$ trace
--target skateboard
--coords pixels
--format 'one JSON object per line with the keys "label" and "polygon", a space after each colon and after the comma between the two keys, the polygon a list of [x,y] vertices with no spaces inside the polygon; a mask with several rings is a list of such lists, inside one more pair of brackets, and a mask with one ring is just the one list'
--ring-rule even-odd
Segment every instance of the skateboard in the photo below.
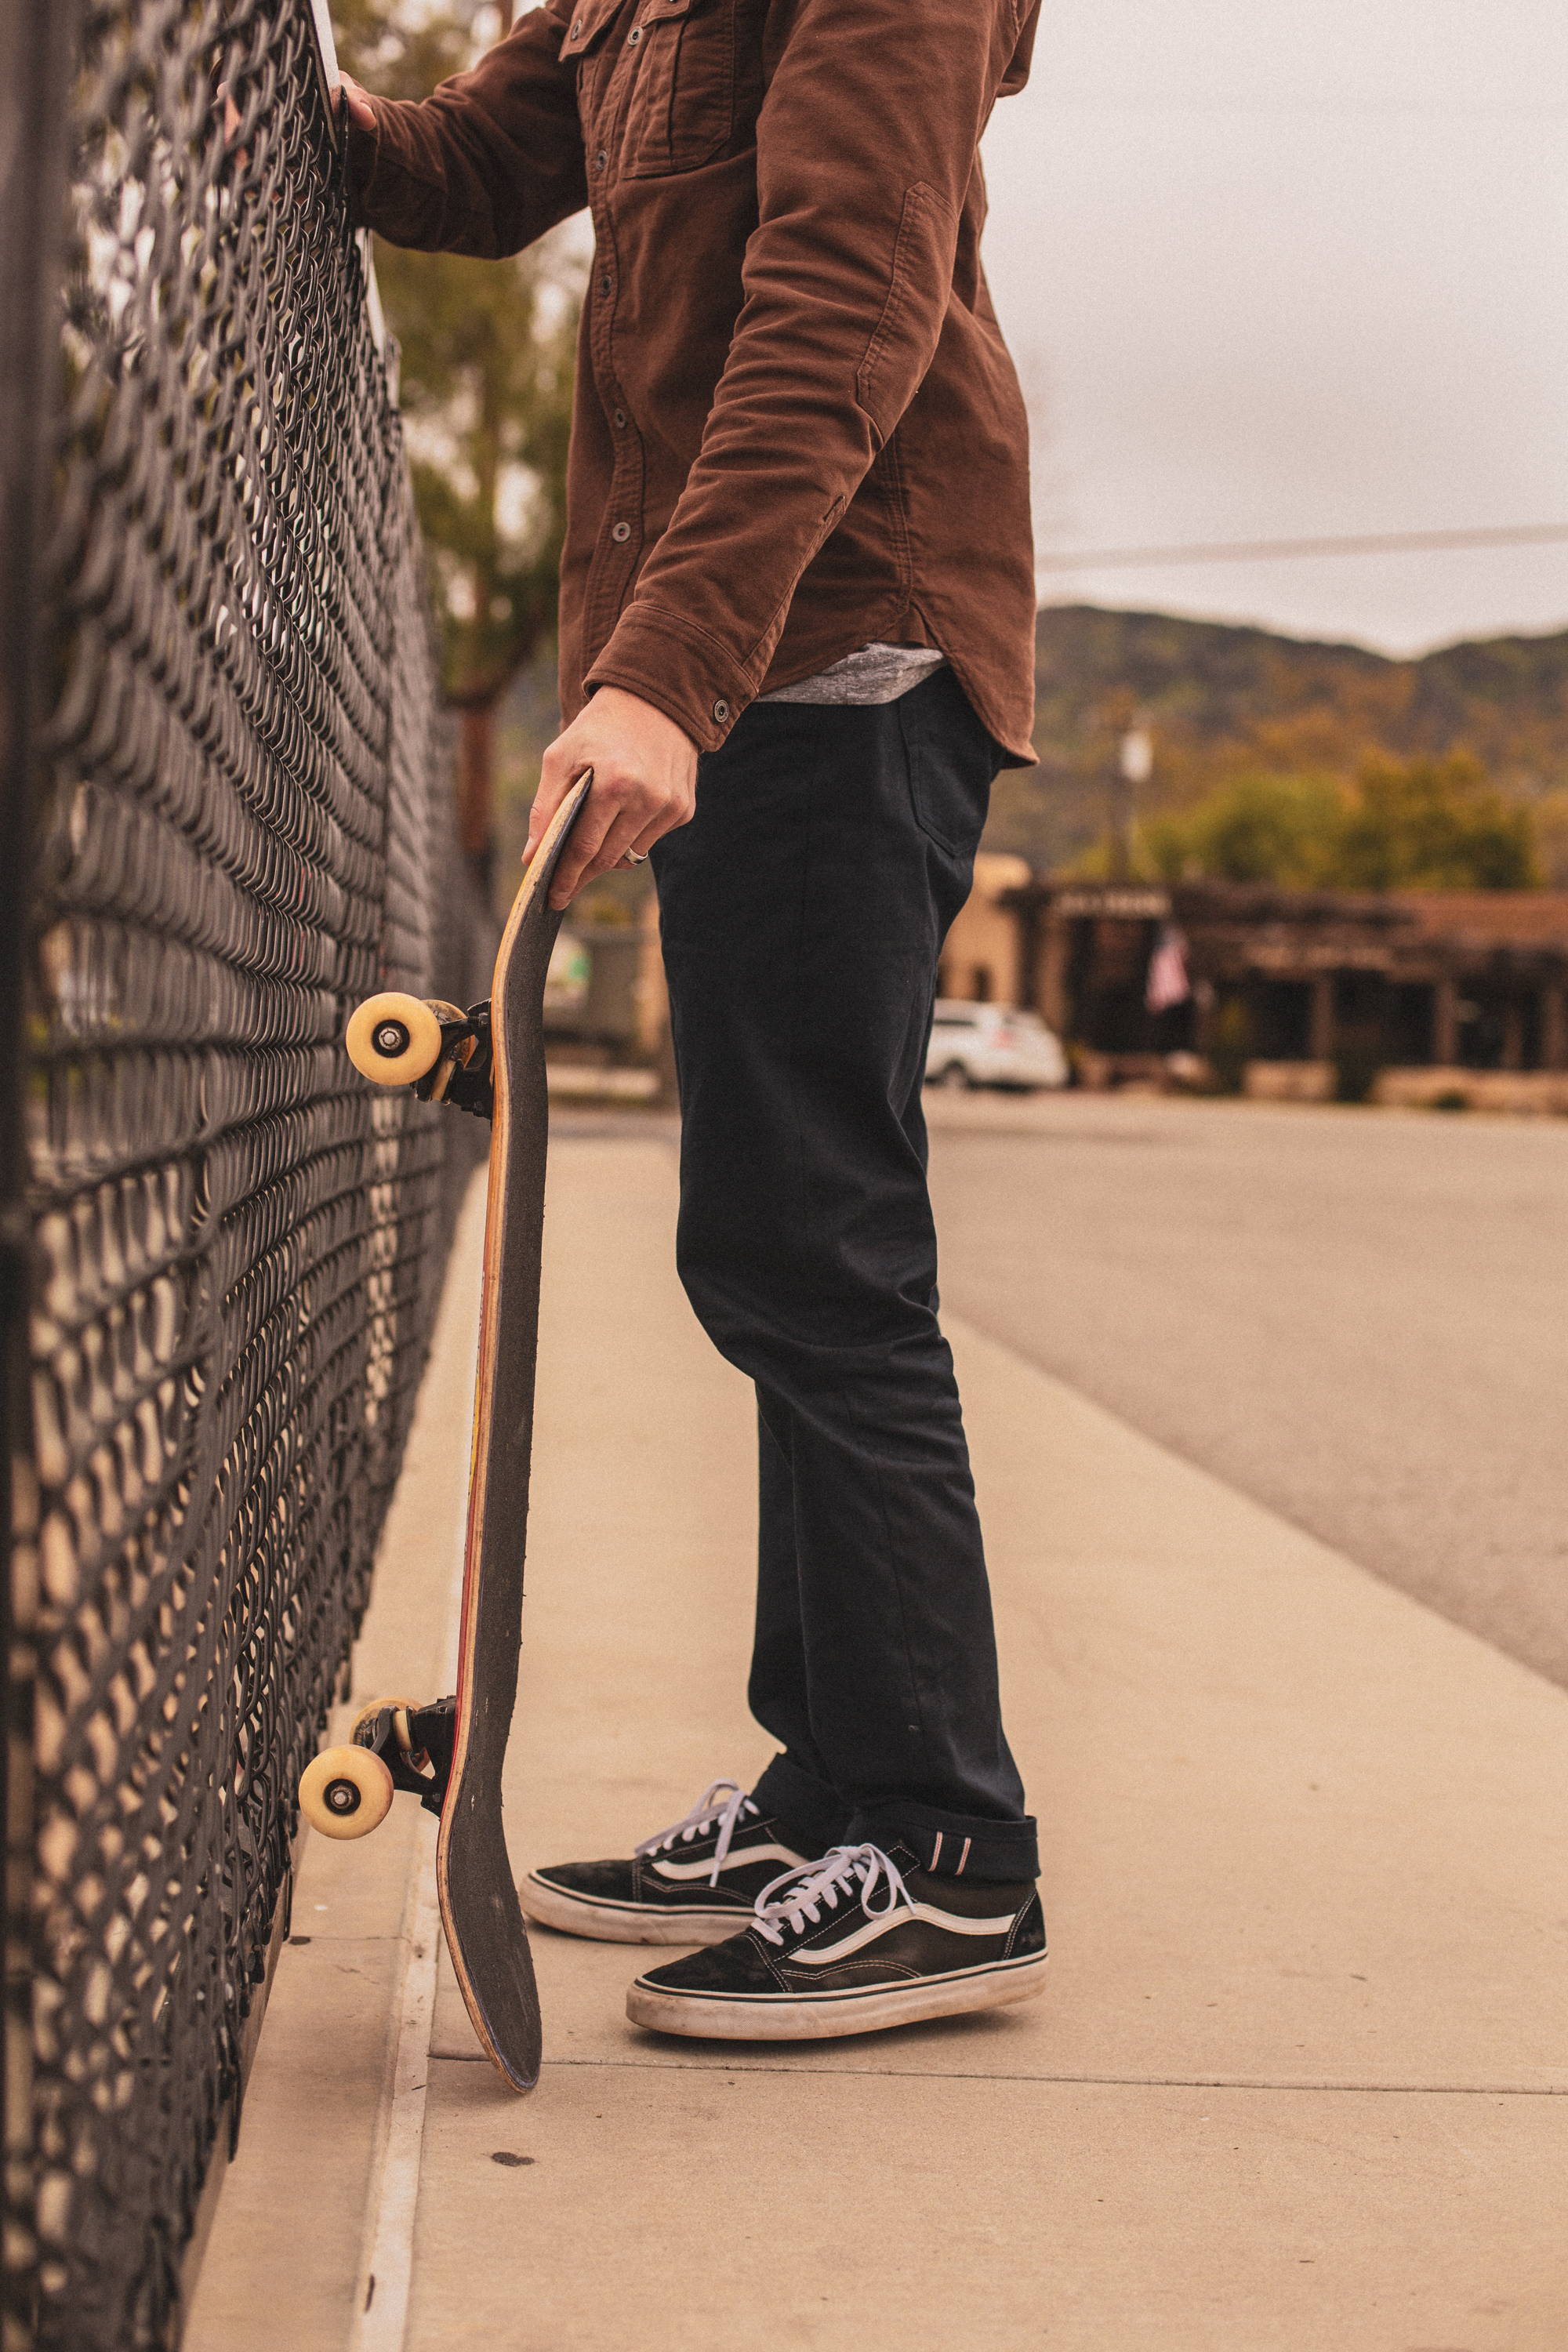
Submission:
{"label": "skateboard", "polygon": [[521,882],[500,940],[489,1003],[468,1008],[384,992],[354,1010],[344,1042],[361,1074],[492,1118],[480,1322],[456,1695],[424,1705],[404,1698],[375,1699],[355,1718],[350,1745],[325,1749],[306,1769],[298,1790],[301,1812],[315,1828],[338,1840],[368,1834],[384,1820],[398,1790],[413,1794],[437,1817],[437,1889],[450,1956],[476,2034],[505,2081],[520,2093],[534,2086],[541,2063],[541,2019],[528,1938],[508,1857],[501,1814],[501,1772],[517,1690],[535,1376],[548,1118],[542,1011],[546,971],[562,916],[548,906],[548,886],[592,780],[590,772],[574,786],[549,825]]}

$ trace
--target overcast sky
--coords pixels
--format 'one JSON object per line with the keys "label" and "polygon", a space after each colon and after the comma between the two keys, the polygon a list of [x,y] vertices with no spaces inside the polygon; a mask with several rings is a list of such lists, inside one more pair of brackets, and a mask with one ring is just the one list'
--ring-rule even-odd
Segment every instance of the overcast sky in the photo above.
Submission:
{"label": "overcast sky", "polygon": [[[1563,0],[1045,0],[1031,88],[999,107],[985,149],[992,203],[986,264],[1034,413],[1038,541],[1050,551],[1568,521],[1568,8]],[[1045,580],[1047,596],[1197,613],[1410,650],[1463,635],[1568,625],[1568,543],[1559,547],[1075,572]]]}

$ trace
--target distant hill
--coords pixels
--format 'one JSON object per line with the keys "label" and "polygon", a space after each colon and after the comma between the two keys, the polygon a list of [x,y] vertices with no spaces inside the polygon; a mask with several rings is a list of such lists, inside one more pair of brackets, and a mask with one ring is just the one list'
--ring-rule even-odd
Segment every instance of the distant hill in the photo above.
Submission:
{"label": "distant hill", "polygon": [[1552,871],[1568,853],[1568,633],[1460,642],[1414,660],[1394,660],[1352,645],[1303,641],[1259,628],[1073,604],[1043,609],[1037,625],[1038,770],[999,779],[986,845],[1021,853],[1039,866],[1062,865],[1091,844],[1105,828],[1107,772],[1121,731],[1135,719],[1152,730],[1157,761],[1145,806],[1184,806],[1224,777],[1244,771],[1351,772],[1371,752],[1406,757],[1468,747],[1510,795],[1545,804],[1541,811],[1543,852]]}

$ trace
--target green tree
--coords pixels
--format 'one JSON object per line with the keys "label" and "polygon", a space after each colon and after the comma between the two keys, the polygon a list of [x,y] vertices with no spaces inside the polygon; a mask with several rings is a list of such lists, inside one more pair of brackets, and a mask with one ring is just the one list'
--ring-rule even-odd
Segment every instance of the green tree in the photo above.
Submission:
{"label": "green tree", "polygon": [[1532,804],[1531,817],[1538,856],[1549,886],[1560,889],[1568,889],[1568,788],[1561,787],[1547,792]]}
{"label": "green tree", "polygon": [[[458,798],[463,845],[481,875],[488,875],[493,841],[497,708],[519,673],[551,642],[554,629],[581,269],[552,245],[500,262],[402,251],[376,243],[376,269],[386,313],[401,349],[401,392],[420,521],[430,553],[442,634],[444,693],[459,716]],[[333,15],[342,65],[371,90],[392,97],[422,98],[510,26],[511,6],[425,6],[416,0],[334,0]]]}
{"label": "green tree", "polygon": [[1528,887],[1539,878],[1529,809],[1503,799],[1472,755],[1459,751],[1446,758],[1371,763],[1362,770],[1341,830],[1335,878],[1345,887],[1375,889],[1404,887],[1498,889]]}
{"label": "green tree", "polygon": [[1440,759],[1369,760],[1350,782],[1326,774],[1247,773],[1221,783],[1187,811],[1152,817],[1139,831],[1135,863],[1143,877],[1168,882],[1199,879],[1364,890],[1523,887],[1540,880],[1532,812],[1499,793],[1472,756],[1459,751]]}
{"label": "green tree", "polygon": [[1344,791],[1331,776],[1243,775],[1215,789],[1188,813],[1153,817],[1142,830],[1142,862],[1162,881],[1199,878],[1310,887],[1323,883],[1334,865],[1337,838],[1343,821]]}

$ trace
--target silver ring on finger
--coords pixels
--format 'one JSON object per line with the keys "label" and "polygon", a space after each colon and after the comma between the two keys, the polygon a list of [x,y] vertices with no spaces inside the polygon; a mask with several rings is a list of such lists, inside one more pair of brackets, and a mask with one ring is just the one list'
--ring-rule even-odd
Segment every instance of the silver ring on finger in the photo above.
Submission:
{"label": "silver ring on finger", "polygon": [[634,848],[627,848],[619,862],[623,866],[635,867],[647,861],[647,853],[638,851]]}

